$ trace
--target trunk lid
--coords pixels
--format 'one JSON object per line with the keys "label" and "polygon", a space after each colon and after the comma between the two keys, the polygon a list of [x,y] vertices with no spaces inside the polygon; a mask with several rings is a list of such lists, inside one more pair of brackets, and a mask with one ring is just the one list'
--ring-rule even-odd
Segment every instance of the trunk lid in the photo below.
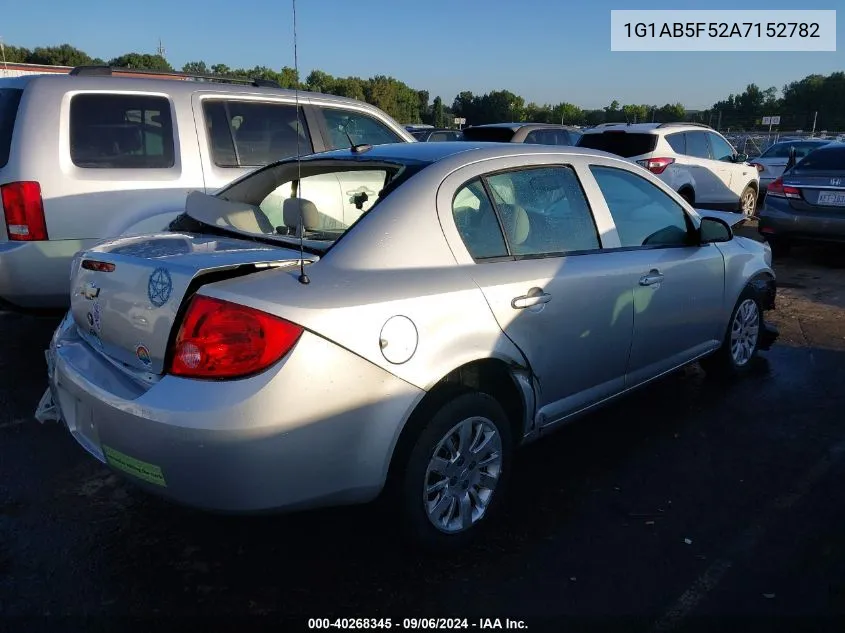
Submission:
{"label": "trunk lid", "polygon": [[812,210],[823,211],[841,211],[845,215],[845,170],[832,170],[807,172],[794,171],[783,177],[783,185],[799,188],[801,199],[788,198],[791,207],[797,210],[808,211]]}
{"label": "trunk lid", "polygon": [[125,368],[155,374],[162,374],[170,336],[184,300],[199,286],[201,278],[213,281],[269,268],[298,265],[300,260],[298,251],[234,238],[198,234],[164,233],[111,240],[79,254],[73,260],[71,284],[71,313],[81,335],[90,345]]}

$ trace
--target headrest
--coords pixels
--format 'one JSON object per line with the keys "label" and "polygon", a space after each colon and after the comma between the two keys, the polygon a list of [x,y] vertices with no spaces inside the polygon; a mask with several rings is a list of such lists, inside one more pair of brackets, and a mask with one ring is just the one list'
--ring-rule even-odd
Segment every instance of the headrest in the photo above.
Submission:
{"label": "headrest", "polygon": [[283,220],[286,227],[297,229],[300,225],[300,220],[305,230],[318,228],[320,224],[319,212],[316,206],[310,200],[299,198],[289,198],[284,200],[283,205]]}
{"label": "headrest", "polygon": [[509,205],[500,205],[502,218],[503,223],[507,232],[509,242],[513,245],[520,245],[524,243],[528,237],[530,230],[530,222],[527,212],[520,206],[507,204]]}

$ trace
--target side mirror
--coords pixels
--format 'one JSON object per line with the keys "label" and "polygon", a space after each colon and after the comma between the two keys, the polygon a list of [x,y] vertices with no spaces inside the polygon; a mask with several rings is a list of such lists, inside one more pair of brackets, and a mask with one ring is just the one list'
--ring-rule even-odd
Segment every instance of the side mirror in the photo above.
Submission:
{"label": "side mirror", "polygon": [[743,163],[749,160],[749,155],[744,153],[739,153],[741,154],[736,154],[734,158],[734,162],[739,163]]}
{"label": "side mirror", "polygon": [[705,217],[701,219],[700,230],[700,243],[705,244],[727,242],[733,238],[733,233],[731,228],[727,222],[717,218]]}

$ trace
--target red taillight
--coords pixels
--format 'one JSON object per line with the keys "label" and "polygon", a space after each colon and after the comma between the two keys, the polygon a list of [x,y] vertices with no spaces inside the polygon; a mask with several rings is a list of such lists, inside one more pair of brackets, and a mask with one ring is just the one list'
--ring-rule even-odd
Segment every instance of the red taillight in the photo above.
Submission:
{"label": "red taillight", "polygon": [[675,158],[653,158],[651,159],[646,159],[637,161],[639,164],[655,174],[662,174],[667,167],[675,162]]}
{"label": "red taillight", "polygon": [[48,239],[40,186],[38,182],[17,182],[0,185],[7,232],[9,240],[18,241],[40,241]]}
{"label": "red taillight", "polygon": [[770,196],[797,199],[801,199],[801,194],[799,189],[788,185],[784,185],[780,177],[769,184],[765,195]]}
{"label": "red taillight", "polygon": [[765,171],[765,166],[759,163],[753,163],[753,161],[750,165],[756,168],[758,172],[762,172]]}
{"label": "red taillight", "polygon": [[217,299],[198,295],[193,298],[186,312],[174,345],[170,367],[170,373],[178,376],[215,379],[244,377],[262,371],[282,358],[298,340],[303,330],[297,325],[259,310]]}

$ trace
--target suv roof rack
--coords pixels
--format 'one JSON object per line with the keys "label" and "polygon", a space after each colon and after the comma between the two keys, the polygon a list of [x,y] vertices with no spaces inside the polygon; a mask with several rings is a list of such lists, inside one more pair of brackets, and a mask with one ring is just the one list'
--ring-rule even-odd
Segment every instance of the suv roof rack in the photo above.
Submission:
{"label": "suv roof rack", "polygon": [[194,74],[169,71],[127,68],[123,67],[115,68],[104,65],[75,66],[68,74],[72,76],[112,76],[127,73],[134,73],[184,79],[223,83],[233,83],[250,85],[256,87],[282,88],[276,81],[258,78],[245,79],[208,75]]}
{"label": "suv roof rack", "polygon": [[622,121],[624,122],[606,122],[598,124],[594,127],[598,128],[600,127],[604,127],[620,125],[630,125],[628,124],[630,123]]}
{"label": "suv roof rack", "polygon": [[709,129],[713,129],[712,127],[706,124],[694,122],[669,122],[665,123],[662,123],[656,127],[660,128],[671,127],[686,126],[699,127]]}

